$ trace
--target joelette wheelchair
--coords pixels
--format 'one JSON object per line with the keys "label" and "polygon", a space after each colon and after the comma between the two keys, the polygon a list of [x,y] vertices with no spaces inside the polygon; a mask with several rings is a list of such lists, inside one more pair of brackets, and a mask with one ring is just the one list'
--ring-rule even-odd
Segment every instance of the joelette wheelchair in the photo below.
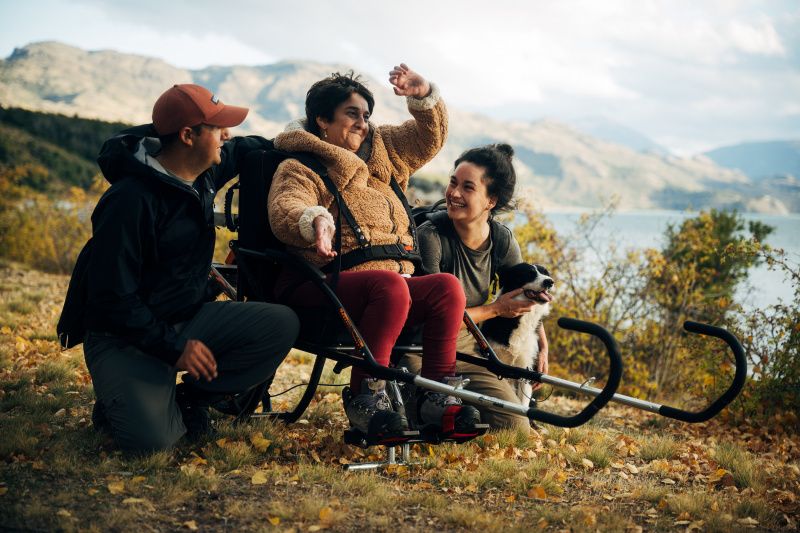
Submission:
{"label": "joelette wheelchair", "polygon": [[[249,154],[243,163],[239,181],[227,194],[225,205],[225,226],[239,234],[229,245],[236,265],[213,265],[212,274],[224,287],[230,297],[243,301],[273,301],[273,284],[281,268],[289,268],[313,283],[325,297],[325,308],[296,309],[301,319],[301,333],[294,347],[312,355],[314,362],[303,393],[292,408],[274,411],[269,381],[238,398],[237,411],[240,420],[253,416],[265,416],[291,423],[300,419],[316,393],[326,360],[336,361],[335,373],[349,366],[359,367],[376,378],[386,380],[394,408],[400,410],[405,408],[400,388],[410,385],[455,396],[469,403],[524,416],[531,420],[564,427],[574,427],[586,423],[611,400],[672,418],[689,422],[700,422],[715,416],[738,395],[745,381],[746,363],[744,352],[738,340],[726,330],[705,324],[686,322],[683,327],[689,332],[720,338],[733,351],[736,367],[733,382],[723,394],[702,411],[690,412],[616,393],[624,369],[616,340],[600,325],[570,318],[559,318],[558,327],[598,338],[607,353],[609,363],[604,387],[600,389],[543,374],[531,369],[510,366],[501,362],[466,312],[464,320],[478,347],[479,355],[457,353],[458,360],[484,367],[502,379],[516,379],[542,383],[595,397],[579,412],[570,416],[563,416],[519,403],[513,403],[421,377],[401,369],[379,365],[321,270],[293,255],[286,253],[270,229],[267,213],[267,198],[273,172],[279,161],[298,155],[281,153],[276,150],[260,150]],[[394,459],[394,446],[417,442],[466,441],[485,431],[488,427],[482,426],[474,433],[462,434],[445,429],[435,432],[416,429],[396,435],[376,437],[351,430],[345,431],[345,442],[359,446],[385,445],[390,447],[390,461]],[[422,351],[418,332],[404,330],[393,349],[393,355],[420,355]],[[233,193],[239,189],[238,215],[233,213]],[[262,407],[261,413],[254,414],[260,403]]]}

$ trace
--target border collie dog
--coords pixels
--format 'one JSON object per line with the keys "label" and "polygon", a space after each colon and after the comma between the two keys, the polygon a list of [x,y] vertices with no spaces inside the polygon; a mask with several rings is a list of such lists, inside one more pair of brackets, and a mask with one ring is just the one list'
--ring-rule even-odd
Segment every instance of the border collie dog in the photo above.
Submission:
{"label": "border collie dog", "polygon": [[[506,364],[536,370],[538,361],[538,330],[543,318],[549,313],[552,297],[548,291],[553,287],[554,282],[547,270],[543,266],[521,263],[499,271],[499,295],[521,288],[525,290],[514,299],[521,300],[528,300],[536,302],[531,311],[515,318],[496,317],[485,321],[481,327],[482,332],[500,360]],[[531,383],[523,380],[512,380],[515,391],[522,405],[528,407],[533,389]]]}

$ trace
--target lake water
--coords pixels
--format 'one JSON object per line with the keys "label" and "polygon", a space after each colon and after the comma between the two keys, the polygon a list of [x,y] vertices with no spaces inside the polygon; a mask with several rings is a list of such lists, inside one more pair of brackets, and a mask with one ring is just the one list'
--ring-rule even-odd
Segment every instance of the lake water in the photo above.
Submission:
{"label": "lake water", "polygon": [[[696,216],[696,214],[674,211],[619,212],[603,219],[594,232],[598,246],[614,241],[620,251],[627,248],[661,248],[665,242],[664,232],[670,222],[677,227],[683,220]],[[778,303],[780,299],[788,303],[794,298],[791,284],[785,280],[781,272],[769,270],[763,265],[751,269],[747,282],[737,290],[737,300],[749,308],[761,308]],[[800,215],[788,215],[784,216],[753,214],[741,214],[745,221],[758,220],[775,228],[765,241],[774,248],[781,248],[785,250],[790,263],[796,265],[800,264]],[[546,212],[545,215],[559,234],[566,235],[573,231],[581,213],[575,212]]]}

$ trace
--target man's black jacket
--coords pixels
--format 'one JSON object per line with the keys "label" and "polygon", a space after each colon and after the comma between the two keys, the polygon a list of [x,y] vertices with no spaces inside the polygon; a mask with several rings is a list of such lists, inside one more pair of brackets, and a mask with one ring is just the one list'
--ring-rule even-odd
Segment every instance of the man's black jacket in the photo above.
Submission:
{"label": "man's black jacket", "polygon": [[[70,334],[68,323],[82,323],[86,330],[110,333],[171,364],[177,361],[187,340],[176,333],[172,325],[190,319],[209,298],[208,278],[215,242],[213,202],[217,190],[236,175],[244,155],[250,150],[271,147],[271,142],[259,137],[237,137],[225,143],[221,155],[222,163],[212,167],[199,176],[192,187],[141,162],[135,155],[144,137],[154,135],[150,125],[127,129],[104,143],[97,162],[111,186],[100,199],[92,215],[93,235],[76,263],[58,330]],[[70,345],[78,344],[82,339],[73,339]]]}

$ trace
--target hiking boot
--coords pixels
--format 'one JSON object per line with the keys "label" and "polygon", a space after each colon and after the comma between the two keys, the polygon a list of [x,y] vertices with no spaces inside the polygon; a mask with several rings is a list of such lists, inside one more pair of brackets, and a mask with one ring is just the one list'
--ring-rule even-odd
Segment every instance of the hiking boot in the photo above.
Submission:
{"label": "hiking boot", "polygon": [[[417,419],[420,426],[437,426],[445,433],[468,433],[476,430],[476,425],[480,424],[480,413],[475,407],[468,405],[462,405],[461,399],[444,393],[419,389],[420,394],[417,400]],[[450,376],[443,379],[446,384],[458,387],[462,381],[461,377]]]}
{"label": "hiking boot", "polygon": [[112,434],[112,427],[107,417],[104,405],[98,400],[96,400],[93,407],[91,418],[94,430],[101,433]]}
{"label": "hiking boot", "polygon": [[351,426],[367,435],[376,436],[396,434],[408,430],[408,423],[406,418],[392,409],[392,403],[386,391],[386,381],[367,377],[361,384],[362,393],[353,396],[348,386],[343,391],[343,399],[345,407],[345,411]]}
{"label": "hiking boot", "polygon": [[184,424],[187,431],[186,436],[189,441],[195,441],[205,436],[213,435],[214,431],[212,426],[208,408],[209,404],[203,392],[186,383],[181,383],[176,386],[176,401],[180,410]]}

